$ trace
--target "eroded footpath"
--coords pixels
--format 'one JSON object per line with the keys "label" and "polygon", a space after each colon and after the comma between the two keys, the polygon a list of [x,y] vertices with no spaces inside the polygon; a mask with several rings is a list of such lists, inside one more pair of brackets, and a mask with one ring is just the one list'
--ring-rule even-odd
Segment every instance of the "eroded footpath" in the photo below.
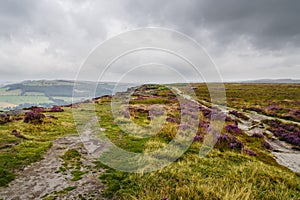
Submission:
{"label": "eroded footpath", "polygon": [[[26,167],[15,180],[10,183],[8,187],[0,188],[0,199],[18,200],[35,199],[106,199],[100,194],[104,187],[98,177],[103,171],[101,168],[95,167],[95,160],[88,154],[83,146],[82,142],[78,136],[67,136],[53,141],[53,145],[43,157],[45,158],[38,162],[32,164]],[[70,149],[75,150],[81,155],[75,167],[67,166],[62,156]]]}

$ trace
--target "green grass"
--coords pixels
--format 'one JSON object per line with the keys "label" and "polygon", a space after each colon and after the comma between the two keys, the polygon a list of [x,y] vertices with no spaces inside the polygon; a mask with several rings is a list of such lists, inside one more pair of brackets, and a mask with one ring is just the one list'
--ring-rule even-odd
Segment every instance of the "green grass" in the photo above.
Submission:
{"label": "green grass", "polygon": [[21,94],[21,90],[11,90],[9,91],[5,88],[0,88],[0,96],[9,96],[13,95],[16,96]]}
{"label": "green grass", "polygon": [[[261,113],[267,115],[284,119],[293,120],[300,122],[300,117],[296,117],[292,115],[293,110],[299,110],[300,100],[300,84],[252,84],[230,83],[226,83],[224,84],[226,91],[226,101],[228,106],[242,110],[242,109],[257,108],[263,109]],[[200,100],[210,101],[210,96],[206,84],[192,84],[195,88],[195,92]],[[275,105],[281,108],[281,110],[270,111],[267,106],[273,106]],[[185,88],[185,85],[180,86]]]}
{"label": "green grass", "polygon": [[75,171],[71,171],[71,173],[73,177],[71,180],[72,181],[77,181],[81,179],[82,179],[82,175],[83,175],[86,173],[79,170],[73,170]]}
{"label": "green grass", "polygon": [[137,100],[131,100],[131,102],[129,103],[134,104],[167,104],[171,102],[172,101],[166,100],[168,99],[157,98],[152,98],[154,99]]}
{"label": "green grass", "polygon": [[[70,102],[71,104],[73,97],[68,97],[56,96],[52,96],[53,99],[58,100],[64,100],[66,102]],[[78,98],[74,97],[74,101],[78,101],[83,100],[83,98],[77,97]]]}
{"label": "green grass", "polygon": [[[207,157],[201,159],[198,155],[201,143],[194,143],[182,157],[168,166],[158,171],[143,174],[127,173],[114,170],[109,168],[99,177],[106,185],[105,196],[109,198],[122,199],[161,199],[165,197],[172,199],[244,199],[300,199],[300,175],[292,172],[284,167],[277,164],[271,153],[261,147],[263,139],[251,137],[244,134],[237,134],[236,137],[246,145],[244,146],[256,152],[258,156],[252,157],[244,153],[227,149],[221,151],[216,148],[211,151]],[[167,145],[168,141],[173,137],[176,130],[176,125],[167,123],[166,125],[160,132],[150,139],[135,139],[128,136],[119,129],[110,113],[109,101],[100,101],[97,106],[97,113],[100,119],[100,126],[106,128],[105,134],[118,146],[128,151],[135,152],[151,152]],[[141,117],[134,118],[136,122],[145,120],[142,113]],[[100,163],[98,167],[104,167]]]}
{"label": "green grass", "polygon": [[77,186],[70,186],[62,190],[53,192],[52,194],[47,194],[42,197],[43,200],[54,200],[58,198],[56,197],[62,196],[73,190],[77,188]]}
{"label": "green grass", "polygon": [[51,146],[51,142],[47,142],[27,141],[22,141],[17,145],[12,148],[8,149],[4,152],[0,152],[0,161],[1,159],[0,170],[1,174],[0,179],[0,186],[4,186],[6,185],[15,178],[15,171],[20,169],[28,165],[41,159],[41,155],[46,152],[47,149]]}
{"label": "green grass", "polygon": [[111,170],[99,177],[108,184],[108,189],[105,194],[109,197],[114,197],[117,199],[160,199],[164,197],[171,199],[270,199],[300,199],[300,184],[299,177],[288,171],[268,165],[249,156],[229,151],[225,152],[221,152],[214,150],[205,158],[199,158],[197,154],[188,153],[178,161],[159,171],[146,174],[131,174],[118,172]]}
{"label": "green grass", "polygon": [[[75,126],[72,117],[71,108],[65,108],[65,112],[57,113],[50,113],[54,115],[59,119],[52,119],[46,118],[42,124],[35,124],[25,123],[21,120],[8,123],[4,125],[0,125],[0,182],[0,186],[6,186],[9,182],[15,178],[15,174],[21,169],[33,162],[35,162],[41,159],[43,155],[51,145],[53,140],[64,136],[68,134],[76,133]],[[29,140],[17,138],[11,134],[12,130],[17,130]]]}
{"label": "green grass", "polygon": [[45,94],[40,92],[27,92],[23,95],[26,96],[45,96]]}
{"label": "green grass", "polygon": [[71,191],[77,188],[77,186],[70,186],[68,187],[63,190],[55,192],[55,194],[57,194],[61,195],[66,194]]}
{"label": "green grass", "polygon": [[[224,84],[226,91],[227,102],[229,106],[236,107],[240,108],[247,105],[256,106],[256,105],[261,107],[277,102],[281,103],[285,103],[287,107],[294,108],[299,108],[300,84],[250,84],[228,83]],[[210,98],[206,84],[192,84],[196,88],[195,91],[196,95],[201,99],[210,99]]]}
{"label": "green grass", "polygon": [[42,96],[23,96],[11,95],[8,95],[4,96],[0,96],[0,102],[5,102],[18,105],[21,104],[29,103],[34,104],[51,103],[53,103],[53,101],[49,100],[48,97]]}
{"label": "green grass", "polygon": [[[237,199],[243,199],[247,200],[262,199],[276,200],[283,199],[300,199],[300,175],[292,172],[276,163],[271,153],[261,147],[262,139],[248,136],[244,134],[236,134],[237,138],[244,143],[246,147],[256,152],[258,156],[250,156],[244,153],[227,149],[214,148],[204,159],[198,156],[201,143],[195,141],[184,155],[168,166],[158,171],[142,174],[121,172],[107,167],[99,162],[95,162],[96,165],[93,170],[105,168],[105,172],[99,177],[106,186],[104,193],[105,197],[117,199],[161,199],[165,197],[171,199],[222,199],[226,200]],[[44,123],[39,125],[26,124],[21,121],[16,121],[0,126],[0,180],[1,185],[7,185],[14,177],[17,171],[27,165],[40,159],[42,154],[51,146],[51,141],[56,138],[62,137],[68,134],[76,132],[70,108],[63,108],[67,111],[60,113],[53,113],[58,119],[46,119]],[[99,118],[99,125],[105,129],[104,134],[116,145],[125,150],[138,153],[145,152],[152,152],[166,146],[176,133],[178,124],[168,123],[155,135],[149,138],[138,138],[122,131],[116,122],[128,123],[125,118],[114,119],[110,111],[110,98],[106,97],[98,100],[96,107],[96,113]],[[238,108],[246,106],[267,106],[266,98],[280,103],[283,99],[290,99],[290,108],[295,108],[296,102],[299,96],[298,86],[290,88],[286,85],[280,86],[245,84],[226,84],[229,100],[229,105]],[[80,180],[85,172],[81,171],[81,155],[74,149],[69,149],[62,157],[64,164],[59,171],[63,173],[70,169],[74,181]],[[161,96],[153,99],[138,101],[131,101],[132,106],[143,106],[155,103],[165,104],[169,108],[168,113],[177,113],[175,102],[165,102],[167,96],[166,89],[159,87],[156,95]],[[82,119],[88,119],[92,110],[92,104],[83,104],[76,110],[80,111]],[[146,127],[147,122],[145,113],[134,113],[138,116],[131,119],[136,123]],[[205,85],[200,84],[196,90],[197,95],[203,99],[209,100],[209,94],[205,93]],[[10,134],[13,129],[18,130],[30,140],[22,140]],[[73,188],[67,188],[54,195],[64,194]],[[288,93],[278,97],[285,89]],[[55,199],[55,196],[49,196],[44,199]],[[77,123],[84,126],[84,120]]]}

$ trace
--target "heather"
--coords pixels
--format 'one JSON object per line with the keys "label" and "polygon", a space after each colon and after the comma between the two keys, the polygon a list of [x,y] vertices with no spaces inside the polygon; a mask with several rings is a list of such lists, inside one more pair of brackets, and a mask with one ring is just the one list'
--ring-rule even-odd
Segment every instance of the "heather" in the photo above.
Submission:
{"label": "heather", "polygon": [[[300,84],[255,84],[233,83],[225,83],[226,93],[226,98],[228,106],[242,110],[247,111],[252,111],[266,115],[294,121],[300,122]],[[196,94],[202,101],[206,102],[210,102],[210,97],[207,88],[205,84],[194,84]]]}
{"label": "heather", "polygon": [[[251,136],[244,133],[238,126],[235,120],[226,115],[218,117],[226,120],[221,134],[215,134],[216,144],[213,150],[204,159],[198,156],[199,150],[206,135],[210,128],[210,119],[212,116],[211,108],[204,106],[199,106],[199,119],[198,130],[192,138],[193,144],[183,156],[169,166],[156,172],[141,174],[124,173],[107,168],[106,173],[100,175],[100,179],[106,184],[105,196],[109,198],[122,199],[297,199],[300,195],[300,180],[298,176],[292,172],[276,163],[272,155],[270,154],[271,146],[265,139],[264,135],[260,133],[255,133]],[[160,132],[150,139],[140,138],[133,138],[125,133],[116,126],[109,123],[113,119],[109,112],[109,99],[100,99],[96,105],[102,110],[97,113],[99,117],[108,121],[100,121],[100,126],[105,128],[106,135],[118,146],[129,151],[136,152],[152,152],[167,145],[171,138],[174,137],[178,129],[185,130],[189,129],[190,124],[180,124],[180,116],[178,112],[178,105],[174,102],[170,102],[166,105],[168,116],[165,127]],[[148,113],[144,110],[140,112],[132,112],[131,116],[138,124],[143,124],[149,120]],[[137,104],[135,101],[132,109],[129,105],[129,110],[136,110],[140,107],[145,109],[144,104]],[[193,111],[185,111],[182,115],[188,115],[193,118]]]}
{"label": "heather", "polygon": [[284,123],[277,120],[265,120],[265,123],[269,125],[269,131],[271,131],[275,136],[279,138],[279,139],[296,146],[300,146],[300,129],[298,125],[290,123]]}

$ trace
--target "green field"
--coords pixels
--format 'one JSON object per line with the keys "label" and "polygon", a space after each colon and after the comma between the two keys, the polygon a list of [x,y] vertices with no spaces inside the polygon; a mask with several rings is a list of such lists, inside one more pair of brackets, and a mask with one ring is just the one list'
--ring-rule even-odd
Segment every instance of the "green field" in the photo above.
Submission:
{"label": "green field", "polygon": [[46,103],[53,103],[53,101],[50,101],[47,97],[43,96],[0,96],[0,102],[5,102],[9,103],[16,104],[31,103],[35,104]]}
{"label": "green field", "polygon": [[9,91],[5,88],[0,88],[0,96],[16,96],[20,95],[21,91],[22,90],[13,90]]}
{"label": "green field", "polygon": [[[21,108],[40,105],[38,106],[64,105],[72,103],[74,81],[60,80],[40,80],[38,81],[25,81],[20,83],[10,84],[0,88],[0,110],[6,110],[16,106],[17,109]],[[87,92],[97,85],[98,86],[95,92],[95,96],[97,97],[109,94],[111,94],[114,88],[115,84],[113,83],[99,83],[83,81],[84,82],[76,82],[77,87],[84,93],[81,93],[82,97],[80,96],[74,98],[75,101],[80,101],[86,98]],[[127,89],[127,85],[124,83],[123,90]]]}

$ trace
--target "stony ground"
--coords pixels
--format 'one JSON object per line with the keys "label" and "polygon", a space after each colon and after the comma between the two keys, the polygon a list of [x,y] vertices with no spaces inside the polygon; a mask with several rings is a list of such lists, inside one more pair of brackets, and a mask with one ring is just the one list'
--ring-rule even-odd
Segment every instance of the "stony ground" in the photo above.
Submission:
{"label": "stony ground", "polygon": [[[81,140],[78,136],[70,136],[53,141],[53,146],[52,146],[44,156],[44,159],[31,165],[26,167],[14,181],[9,184],[9,187],[1,188],[0,193],[0,197],[4,199],[18,199],[22,200],[31,199],[103,199],[101,195],[101,191],[104,187],[101,183],[98,177],[102,171],[100,170],[93,171],[94,159],[87,153],[83,147]],[[66,171],[62,172],[59,170],[62,166],[64,162],[61,156],[69,149],[75,149],[82,155],[81,162],[81,167],[80,171],[84,172],[81,179],[76,181],[72,180],[71,169],[67,169]]]}

